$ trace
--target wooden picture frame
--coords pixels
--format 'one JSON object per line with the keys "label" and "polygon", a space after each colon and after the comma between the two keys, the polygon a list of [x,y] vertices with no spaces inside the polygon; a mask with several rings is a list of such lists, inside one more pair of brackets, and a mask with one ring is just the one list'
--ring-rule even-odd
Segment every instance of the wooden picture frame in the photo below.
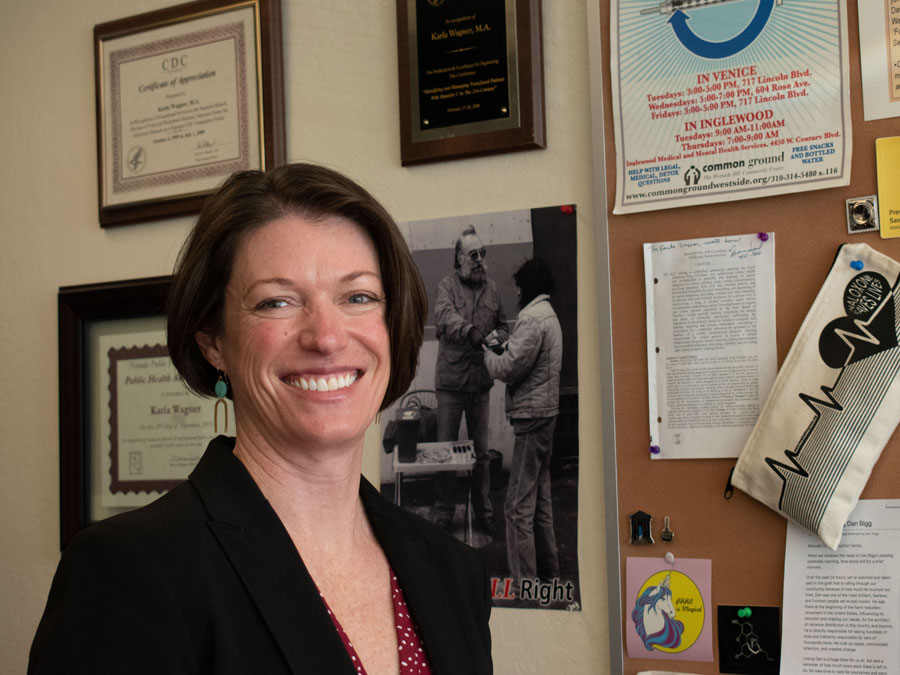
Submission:
{"label": "wooden picture frame", "polygon": [[285,162],[282,44],[280,0],[200,0],[97,25],[94,29],[99,219],[102,228],[199,212],[206,196],[227,176],[240,169],[268,169]]}
{"label": "wooden picture frame", "polygon": [[[456,158],[546,147],[545,134],[541,13],[541,0],[493,0],[468,4],[473,8],[469,13],[457,5],[451,5],[459,16],[446,16],[449,5],[440,0],[397,0],[401,158],[403,166]],[[440,118],[436,124],[430,119],[429,110]],[[447,48],[434,49],[432,44],[445,43]],[[490,18],[499,16],[504,25]],[[433,16],[425,12],[444,12]]]}

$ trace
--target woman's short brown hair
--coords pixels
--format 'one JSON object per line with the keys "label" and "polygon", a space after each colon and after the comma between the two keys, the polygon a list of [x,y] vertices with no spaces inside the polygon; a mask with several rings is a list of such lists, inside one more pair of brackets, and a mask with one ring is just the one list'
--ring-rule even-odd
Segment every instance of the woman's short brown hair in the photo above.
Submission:
{"label": "woman's short brown hair", "polygon": [[415,374],[424,330],[427,300],[423,282],[403,237],[394,221],[381,204],[364,189],[346,176],[321,166],[306,164],[288,164],[267,172],[244,171],[233,174],[206,202],[179,255],[168,301],[168,348],[173,363],[189,388],[202,395],[213,396],[218,372],[205,359],[196,342],[197,333],[220,334],[223,328],[224,297],[237,251],[246,236],[257,228],[288,215],[296,215],[313,220],[342,217],[361,226],[373,240],[378,254],[383,287],[387,298],[386,321],[390,343],[391,375],[380,409],[384,409],[405,392]]}

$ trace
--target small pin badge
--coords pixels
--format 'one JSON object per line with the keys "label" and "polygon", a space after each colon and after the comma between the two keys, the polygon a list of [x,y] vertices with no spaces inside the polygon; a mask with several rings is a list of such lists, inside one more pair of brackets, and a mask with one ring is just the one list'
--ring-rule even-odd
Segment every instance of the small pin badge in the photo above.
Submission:
{"label": "small pin badge", "polygon": [[669,516],[664,516],[664,526],[661,532],[661,539],[666,542],[671,542],[674,538],[674,534],[669,527]]}
{"label": "small pin badge", "polygon": [[652,516],[642,511],[638,511],[628,516],[630,522],[631,532],[629,543],[634,544],[654,544],[651,531],[651,526]]}

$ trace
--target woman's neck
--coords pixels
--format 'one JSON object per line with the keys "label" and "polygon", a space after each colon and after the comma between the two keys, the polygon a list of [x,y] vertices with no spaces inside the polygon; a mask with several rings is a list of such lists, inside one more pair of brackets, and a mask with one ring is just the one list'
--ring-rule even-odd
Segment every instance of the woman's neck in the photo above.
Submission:
{"label": "woman's neck", "polygon": [[344,554],[362,537],[368,538],[370,531],[359,500],[362,442],[356,446],[326,451],[313,451],[302,448],[275,447],[264,439],[252,434],[243,434],[238,431],[234,453],[250,474],[285,526],[302,555],[311,553],[311,547],[327,557]]}

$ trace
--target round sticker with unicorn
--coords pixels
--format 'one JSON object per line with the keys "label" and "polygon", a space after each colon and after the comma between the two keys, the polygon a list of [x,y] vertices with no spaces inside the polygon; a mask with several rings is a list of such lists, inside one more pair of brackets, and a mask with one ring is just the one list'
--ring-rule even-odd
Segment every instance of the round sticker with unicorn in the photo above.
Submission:
{"label": "round sticker with unicorn", "polygon": [[656,650],[667,653],[677,653],[687,650],[696,642],[702,631],[705,613],[705,605],[699,589],[692,579],[679,571],[665,570],[653,575],[646,580],[638,592],[631,615],[635,630],[648,651]]}

